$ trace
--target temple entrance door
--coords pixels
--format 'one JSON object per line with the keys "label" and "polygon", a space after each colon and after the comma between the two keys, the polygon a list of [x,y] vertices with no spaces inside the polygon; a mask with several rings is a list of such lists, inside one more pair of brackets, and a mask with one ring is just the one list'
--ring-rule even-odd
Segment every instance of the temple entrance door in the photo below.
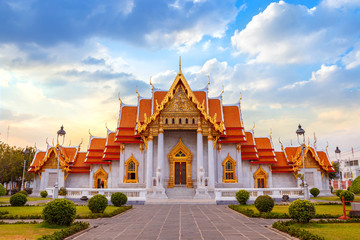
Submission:
{"label": "temple entrance door", "polygon": [[178,185],[186,185],[186,162],[175,162],[175,184]]}

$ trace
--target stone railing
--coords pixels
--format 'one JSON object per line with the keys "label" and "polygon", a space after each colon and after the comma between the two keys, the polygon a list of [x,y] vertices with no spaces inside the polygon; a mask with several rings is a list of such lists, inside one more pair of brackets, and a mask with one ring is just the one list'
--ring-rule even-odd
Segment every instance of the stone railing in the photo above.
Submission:
{"label": "stone railing", "polygon": [[250,194],[250,199],[248,200],[254,200],[258,197],[256,196],[264,195],[268,195],[272,197],[273,198],[277,198],[281,199],[283,195],[287,195],[291,198],[304,198],[303,192],[303,188],[241,188],[243,189],[236,188],[218,188],[214,190],[215,194],[215,200],[220,201],[236,201],[235,194],[237,191],[242,190],[242,189],[248,191]]}
{"label": "stone railing", "polygon": [[[66,198],[73,199],[78,198],[78,199],[82,197],[82,196],[86,196],[89,198],[94,195],[99,194],[105,195],[109,200],[111,196],[111,195],[116,192],[120,192],[124,193],[127,197],[129,202],[130,201],[146,201],[146,196],[147,190],[144,188],[116,188],[106,189],[86,188],[66,188],[67,192]],[[54,188],[46,188],[46,192],[47,191],[49,195],[53,195]]]}

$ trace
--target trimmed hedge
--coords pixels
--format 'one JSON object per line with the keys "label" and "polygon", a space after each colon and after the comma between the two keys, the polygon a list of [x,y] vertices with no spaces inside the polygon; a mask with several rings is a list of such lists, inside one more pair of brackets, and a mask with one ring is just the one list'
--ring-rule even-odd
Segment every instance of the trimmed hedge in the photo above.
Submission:
{"label": "trimmed hedge", "polygon": [[26,196],[29,194],[24,190],[17,192],[23,194]]}
{"label": "trimmed hedge", "polygon": [[4,196],[8,193],[7,192],[4,186],[0,183],[0,196]]}
{"label": "trimmed hedge", "polygon": [[350,191],[354,193],[355,194],[359,194],[360,192],[360,176],[358,176],[352,183],[350,187]]}
{"label": "trimmed hedge", "polygon": [[320,194],[320,190],[317,188],[312,188],[311,187],[310,192],[314,197],[316,197]]}
{"label": "trimmed hedge", "polygon": [[40,196],[43,198],[45,198],[49,195],[48,194],[46,190],[44,190],[40,192]]}
{"label": "trimmed hedge", "polygon": [[26,195],[25,195],[21,193],[18,193],[14,194],[14,195],[10,197],[10,202],[11,206],[24,206],[27,201],[27,199]]}
{"label": "trimmed hedge", "polygon": [[65,199],[56,199],[52,201],[48,203],[47,203],[42,212],[42,217],[44,221],[50,224],[63,225],[70,225],[75,219],[76,213],[76,209],[75,205],[72,201]]}
{"label": "trimmed hedge", "polygon": [[[342,197],[344,197],[345,201],[353,201],[355,197],[353,193],[351,191],[345,190],[347,191],[342,191],[339,197],[342,202]],[[348,202],[344,203],[347,205],[350,205],[350,203]]]}
{"label": "trimmed hedge", "polygon": [[127,200],[127,196],[124,193],[118,192],[111,194],[111,202],[114,206],[118,206],[118,207],[126,204]]}
{"label": "trimmed hedge", "polygon": [[298,222],[303,223],[307,223],[312,219],[315,217],[315,209],[314,204],[309,201],[305,200],[297,199],[289,206],[289,213],[290,217]]}
{"label": "trimmed hedge", "polygon": [[69,227],[60,231],[57,231],[50,235],[45,235],[38,239],[42,240],[53,240],[64,239],[69,236],[86,229],[89,227],[89,223],[83,222],[76,222]]}
{"label": "trimmed hedge", "polygon": [[[278,221],[274,223],[273,223],[272,227],[281,231],[289,234],[302,240],[323,240],[324,238],[315,234],[309,232],[296,226],[292,226],[297,223],[296,222],[292,220],[288,221]],[[321,224],[342,223],[360,223],[360,219],[356,219],[340,220],[336,219],[332,220],[327,219],[329,220],[324,220],[312,221],[308,224],[315,223]]]}
{"label": "trimmed hedge", "polygon": [[108,200],[107,199],[104,195],[98,194],[90,198],[88,202],[88,206],[92,213],[103,213],[105,210],[108,204]]}
{"label": "trimmed hedge", "polygon": [[337,194],[335,195],[339,197],[343,190],[339,189],[337,190],[336,190],[335,194]]}
{"label": "trimmed hedge", "polygon": [[237,201],[242,205],[246,205],[246,203],[248,200],[250,196],[250,193],[248,191],[244,190],[238,190],[240,191],[236,192],[236,195],[235,193]]}
{"label": "trimmed hedge", "polygon": [[274,201],[270,196],[264,195],[262,195],[257,197],[254,204],[258,211],[262,213],[263,212],[271,212],[274,206]]}

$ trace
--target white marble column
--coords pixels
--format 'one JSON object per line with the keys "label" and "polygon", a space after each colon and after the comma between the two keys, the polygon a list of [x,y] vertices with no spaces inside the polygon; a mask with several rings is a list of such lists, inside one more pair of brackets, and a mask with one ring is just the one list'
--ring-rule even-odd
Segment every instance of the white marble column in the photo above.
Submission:
{"label": "white marble column", "polygon": [[147,168],[146,181],[146,186],[148,189],[152,188],[152,179],[153,157],[153,139],[152,135],[149,135],[148,140],[148,144],[147,142],[148,147],[147,148],[146,164]]}
{"label": "white marble column", "polygon": [[93,188],[94,187],[93,180],[93,176],[94,172],[93,169],[93,165],[90,166],[89,182],[89,188]]}
{"label": "white marble column", "polygon": [[113,187],[112,184],[112,177],[111,164],[109,164],[108,167],[108,177],[107,184],[107,188],[112,188]]}
{"label": "white marble column", "polygon": [[163,174],[164,176],[163,168],[164,162],[163,164],[164,158],[164,134],[162,129],[159,129],[158,140],[158,154],[157,169],[160,169],[161,173],[160,177],[160,181],[159,186],[163,186]]}
{"label": "white marble column", "polygon": [[215,164],[214,159],[213,142],[213,138],[211,134],[211,130],[209,131],[208,140],[208,169],[209,175],[208,173],[209,180],[209,184],[208,182],[209,188],[215,188],[215,170],[214,166]]}
{"label": "white marble column", "polygon": [[125,162],[125,146],[124,144],[120,144],[120,153],[119,170],[119,180],[120,184],[124,183],[124,178]]}
{"label": "white marble column", "polygon": [[242,166],[241,149],[241,144],[238,143],[236,147],[237,151],[236,150],[236,155],[237,171],[237,181],[238,183],[242,183],[243,174],[242,171]]}
{"label": "white marble column", "polygon": [[273,187],[273,183],[272,172],[272,168],[270,164],[269,167],[269,172],[268,177],[269,175],[268,187],[271,188]]}

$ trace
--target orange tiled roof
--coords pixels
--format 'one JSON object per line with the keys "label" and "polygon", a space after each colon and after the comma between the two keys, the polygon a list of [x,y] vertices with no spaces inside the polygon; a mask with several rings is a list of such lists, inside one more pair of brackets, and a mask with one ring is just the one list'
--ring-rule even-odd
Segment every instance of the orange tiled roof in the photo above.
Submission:
{"label": "orange tiled roof", "polygon": [[317,151],[318,156],[323,162],[324,160],[325,165],[327,169],[327,172],[335,172],[335,171],[333,167],[328,158],[327,154],[323,151]]}
{"label": "orange tiled roof", "polygon": [[207,109],[206,93],[205,91],[193,91],[194,94],[197,100],[202,104],[204,101],[204,108]]}
{"label": "orange tiled roof", "polygon": [[139,113],[139,122],[143,123],[144,121],[144,114],[145,112],[148,118],[151,114],[151,108],[152,100],[150,99],[142,99],[140,100]]}
{"label": "orange tiled roof", "polygon": [[69,160],[69,162],[74,162],[78,148],[76,147],[61,147],[61,151],[63,155],[64,154]]}
{"label": "orange tiled roof", "polygon": [[276,157],[277,161],[276,163],[272,165],[272,172],[275,173],[286,173],[293,172],[293,168],[292,167],[288,162],[284,152],[280,151],[282,152],[275,152]]}
{"label": "orange tiled roof", "polygon": [[257,164],[262,163],[268,163],[268,164],[272,163],[276,163],[276,160],[274,150],[272,146],[271,141],[269,138],[265,137],[258,137],[260,138],[255,138],[255,141],[258,152],[259,160],[251,163]]}
{"label": "orange tiled roof", "polygon": [[155,91],[154,94],[154,103],[153,108],[155,113],[156,107],[156,100],[158,104],[162,104],[161,103],[166,95],[167,93],[167,91]]}
{"label": "orange tiled roof", "polygon": [[41,159],[42,160],[43,160],[46,154],[46,152],[44,151],[37,151],[35,154],[35,155],[32,162],[29,167],[28,172],[35,172],[35,167],[39,167]]}
{"label": "orange tiled roof", "polygon": [[110,164],[110,162],[104,161],[103,162],[102,156],[103,158],[103,154],[105,147],[106,139],[104,138],[97,138],[92,136],[90,140],[90,146],[88,150],[87,149],[87,153],[85,161],[86,164]]}
{"label": "orange tiled roof", "polygon": [[245,132],[246,140],[246,142],[243,142],[241,145],[241,152],[242,160],[258,160],[259,158],[258,153],[253,136],[254,135],[250,132]]}
{"label": "orange tiled roof", "polygon": [[238,143],[244,142],[246,141],[245,136],[244,128],[243,128],[240,116],[239,107],[237,106],[223,106],[224,121],[226,132],[226,134],[222,135],[221,138],[226,138],[225,140],[221,139],[220,143],[221,142]]}
{"label": "orange tiled roof", "polygon": [[75,173],[88,173],[90,172],[90,168],[89,165],[85,164],[85,161],[87,152],[78,152],[77,156],[76,157],[73,165],[71,166],[70,167],[70,171],[68,172]]}
{"label": "orange tiled roof", "polygon": [[208,99],[209,103],[209,114],[212,118],[215,114],[216,113],[217,115],[217,122],[220,122],[222,119],[221,104],[220,99]]}
{"label": "orange tiled roof", "polygon": [[116,142],[115,141],[115,137],[116,133],[114,132],[109,132],[107,137],[106,144],[103,157],[103,160],[120,160],[120,143]]}
{"label": "orange tiled roof", "polygon": [[117,130],[115,141],[117,143],[139,143],[140,141],[135,138],[140,138],[140,136],[139,135],[135,135],[135,130],[137,118],[137,106],[123,106],[121,110],[121,114],[120,125]]}

